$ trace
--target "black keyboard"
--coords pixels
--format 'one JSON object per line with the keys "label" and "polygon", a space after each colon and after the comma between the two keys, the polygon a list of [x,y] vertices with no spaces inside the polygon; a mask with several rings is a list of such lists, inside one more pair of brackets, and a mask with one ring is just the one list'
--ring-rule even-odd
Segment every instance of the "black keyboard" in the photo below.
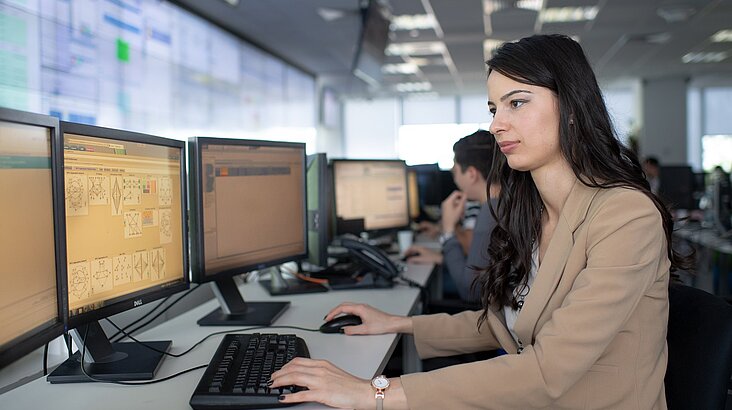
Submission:
{"label": "black keyboard", "polygon": [[295,386],[270,389],[267,385],[271,374],[295,357],[310,357],[309,352],[304,340],[292,334],[229,334],[225,335],[196,388],[190,400],[190,406],[195,410],[214,409],[244,409],[285,407],[278,399],[279,395],[298,391],[303,389]]}

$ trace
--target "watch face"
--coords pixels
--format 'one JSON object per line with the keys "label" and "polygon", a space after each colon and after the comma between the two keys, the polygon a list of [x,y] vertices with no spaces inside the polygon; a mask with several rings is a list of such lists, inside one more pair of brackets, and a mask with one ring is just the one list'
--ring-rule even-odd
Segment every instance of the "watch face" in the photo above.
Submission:
{"label": "watch face", "polygon": [[388,379],[384,376],[378,376],[372,380],[372,384],[375,388],[380,389],[384,389],[388,387],[390,383]]}

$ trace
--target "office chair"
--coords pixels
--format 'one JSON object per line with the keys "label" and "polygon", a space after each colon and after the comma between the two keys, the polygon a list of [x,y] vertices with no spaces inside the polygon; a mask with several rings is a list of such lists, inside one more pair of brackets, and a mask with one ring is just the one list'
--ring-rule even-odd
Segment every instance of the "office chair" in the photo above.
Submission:
{"label": "office chair", "polygon": [[674,283],[669,289],[669,300],[670,306],[667,341],[669,354],[665,382],[667,403],[670,410],[689,409],[717,409],[724,410],[732,368],[732,306],[720,298],[698,289]]}

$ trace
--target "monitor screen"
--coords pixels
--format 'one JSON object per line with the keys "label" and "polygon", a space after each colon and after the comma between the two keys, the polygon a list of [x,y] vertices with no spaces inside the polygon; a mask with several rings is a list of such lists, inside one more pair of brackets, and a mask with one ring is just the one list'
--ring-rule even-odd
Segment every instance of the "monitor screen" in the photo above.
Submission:
{"label": "monitor screen", "polygon": [[4,216],[0,233],[0,301],[0,368],[63,333],[63,299],[58,297],[58,286],[63,283],[63,251],[61,241],[55,239],[63,235],[63,223],[59,215],[61,204],[56,195],[59,164],[58,121],[52,117],[9,110],[0,108],[0,190],[3,194],[0,200],[0,213]]}
{"label": "monitor screen", "polygon": [[[351,227],[362,225],[364,231],[376,231],[402,228],[409,224],[408,194],[407,187],[407,171],[405,162],[400,160],[333,160],[334,195],[335,199],[335,212],[338,224],[337,229],[339,233],[357,230]],[[350,226],[346,230],[343,226]]]}
{"label": "monitor screen", "polygon": [[191,139],[191,159],[197,162],[191,166],[193,183],[191,206],[193,240],[193,277],[196,282],[215,280],[217,276],[239,274],[307,256],[306,223],[305,158],[305,144],[226,139],[200,138]]}
{"label": "monitor screen", "polygon": [[[150,296],[172,287],[187,286],[185,210],[184,146],[182,142],[103,128],[63,123],[66,226],[67,232],[68,303],[70,324],[76,322],[77,316],[116,306],[117,312],[154,299]],[[113,313],[108,310],[103,316]]]}

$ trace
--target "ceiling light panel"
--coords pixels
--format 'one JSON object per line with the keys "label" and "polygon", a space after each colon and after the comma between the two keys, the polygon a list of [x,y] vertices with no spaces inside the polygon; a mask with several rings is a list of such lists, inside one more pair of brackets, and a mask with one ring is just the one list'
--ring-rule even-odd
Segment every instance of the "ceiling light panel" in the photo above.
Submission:
{"label": "ceiling light panel", "polygon": [[402,55],[417,56],[441,54],[447,50],[444,42],[438,41],[433,42],[421,42],[399,43],[393,43],[388,46],[384,52],[388,55]]}
{"label": "ceiling light panel", "polygon": [[682,63],[717,63],[725,60],[728,56],[728,52],[693,52],[685,54],[682,58]]}
{"label": "ceiling light panel", "polygon": [[596,6],[592,6],[590,7],[562,7],[548,8],[540,11],[539,17],[540,23],[561,23],[572,22],[589,21],[594,20],[600,8]]}
{"label": "ceiling light panel", "polygon": [[393,16],[391,22],[390,28],[395,31],[402,30],[421,30],[434,29],[436,26],[436,21],[434,16],[429,14],[422,14],[420,15],[409,15]]}
{"label": "ceiling light panel", "polygon": [[714,42],[732,42],[732,29],[727,29],[725,30],[721,30],[711,36],[711,41]]}
{"label": "ceiling light panel", "polygon": [[430,91],[432,88],[432,84],[428,82],[412,82],[408,83],[400,83],[395,86],[396,91],[401,92],[421,92]]}
{"label": "ceiling light panel", "polygon": [[415,64],[405,63],[400,64],[387,64],[382,67],[382,72],[388,74],[415,74],[419,71],[419,67]]}

